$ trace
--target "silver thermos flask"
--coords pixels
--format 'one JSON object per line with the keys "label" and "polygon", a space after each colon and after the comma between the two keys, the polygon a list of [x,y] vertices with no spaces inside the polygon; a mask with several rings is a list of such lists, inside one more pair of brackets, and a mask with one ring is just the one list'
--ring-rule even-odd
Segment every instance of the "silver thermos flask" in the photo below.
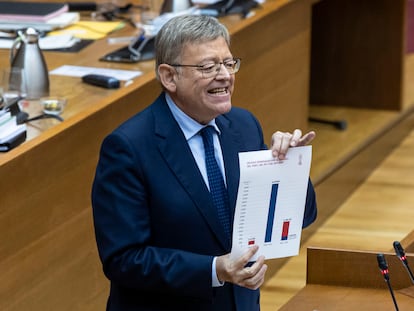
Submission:
{"label": "silver thermos flask", "polygon": [[[41,50],[38,43],[39,38],[39,34],[34,28],[29,28],[25,31],[19,31],[18,36],[13,45],[10,52],[10,61],[12,70],[17,69],[21,71],[22,75],[23,76],[18,78],[21,79],[22,87],[26,94],[26,99],[38,99],[42,97],[47,97],[49,94],[49,79],[47,66]],[[11,81],[16,77],[10,76]]]}

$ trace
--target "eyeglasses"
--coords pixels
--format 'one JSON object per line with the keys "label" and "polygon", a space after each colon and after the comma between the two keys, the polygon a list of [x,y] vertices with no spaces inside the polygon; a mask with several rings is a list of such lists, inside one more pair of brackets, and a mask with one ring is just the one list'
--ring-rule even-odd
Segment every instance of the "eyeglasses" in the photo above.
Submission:
{"label": "eyeglasses", "polygon": [[234,59],[225,60],[222,62],[210,62],[205,64],[199,65],[174,64],[169,64],[170,66],[177,67],[191,67],[195,68],[199,71],[201,72],[203,78],[207,78],[205,79],[216,77],[219,72],[220,72],[221,66],[223,64],[225,68],[229,74],[234,74],[238,72],[240,68],[241,59],[239,58],[232,58]]}

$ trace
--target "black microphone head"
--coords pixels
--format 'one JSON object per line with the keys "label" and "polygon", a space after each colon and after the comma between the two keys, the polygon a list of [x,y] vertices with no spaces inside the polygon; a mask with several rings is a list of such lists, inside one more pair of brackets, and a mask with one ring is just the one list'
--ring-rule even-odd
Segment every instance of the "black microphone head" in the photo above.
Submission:
{"label": "black microphone head", "polygon": [[335,122],[335,127],[340,130],[346,130],[347,126],[347,121],[345,120],[339,120]]}
{"label": "black microphone head", "polygon": [[378,265],[382,272],[386,271],[387,269],[388,271],[388,266],[385,258],[383,254],[382,253],[378,253],[380,254],[377,254],[377,257]]}
{"label": "black microphone head", "polygon": [[401,258],[405,256],[405,253],[403,248],[400,243],[401,242],[395,241],[394,240],[393,244],[396,254],[399,258]]}

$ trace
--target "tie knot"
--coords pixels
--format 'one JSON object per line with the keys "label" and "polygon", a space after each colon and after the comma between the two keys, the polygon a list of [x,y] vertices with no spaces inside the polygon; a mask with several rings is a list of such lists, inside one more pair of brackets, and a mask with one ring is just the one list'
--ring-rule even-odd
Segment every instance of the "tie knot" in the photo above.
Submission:
{"label": "tie knot", "polygon": [[212,145],[213,143],[213,133],[216,131],[214,127],[210,126],[207,126],[200,130],[200,133],[202,136],[204,143],[208,143],[208,145]]}

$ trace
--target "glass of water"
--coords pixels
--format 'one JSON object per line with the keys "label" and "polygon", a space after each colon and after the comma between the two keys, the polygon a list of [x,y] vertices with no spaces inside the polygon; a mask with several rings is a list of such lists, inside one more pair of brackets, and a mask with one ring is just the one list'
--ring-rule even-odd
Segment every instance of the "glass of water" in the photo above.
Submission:
{"label": "glass of water", "polygon": [[26,89],[24,71],[19,68],[8,68],[0,70],[0,107],[4,107],[13,100],[17,98],[24,98],[26,95],[25,87]]}

